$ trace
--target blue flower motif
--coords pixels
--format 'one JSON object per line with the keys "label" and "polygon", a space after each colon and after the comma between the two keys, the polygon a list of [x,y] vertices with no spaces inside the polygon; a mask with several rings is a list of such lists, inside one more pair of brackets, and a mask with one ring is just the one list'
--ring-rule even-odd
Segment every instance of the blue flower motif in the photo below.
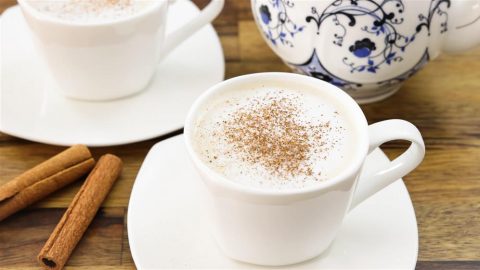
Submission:
{"label": "blue flower motif", "polygon": [[349,51],[353,53],[356,57],[362,58],[367,57],[371,55],[372,51],[376,50],[375,42],[374,44],[370,39],[366,38],[362,39],[364,40],[359,40],[355,41],[355,44],[349,47]]}
{"label": "blue flower motif", "polygon": [[271,19],[271,14],[267,6],[265,5],[261,5],[259,9],[259,10],[261,17],[262,20],[264,24],[268,25],[270,23]]}

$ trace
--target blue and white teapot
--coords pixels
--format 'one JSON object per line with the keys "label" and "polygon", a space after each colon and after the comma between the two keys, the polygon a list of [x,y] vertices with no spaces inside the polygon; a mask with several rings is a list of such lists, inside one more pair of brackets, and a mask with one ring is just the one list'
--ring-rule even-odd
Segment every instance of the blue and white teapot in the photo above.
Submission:
{"label": "blue and white teapot", "polygon": [[480,0],[251,0],[254,18],[263,36],[274,52],[282,58],[284,62],[296,72],[319,78],[342,88],[360,103],[372,102],[386,98],[398,90],[404,81],[410,77],[430,60],[435,58],[442,52],[454,52],[469,49],[480,43]]}

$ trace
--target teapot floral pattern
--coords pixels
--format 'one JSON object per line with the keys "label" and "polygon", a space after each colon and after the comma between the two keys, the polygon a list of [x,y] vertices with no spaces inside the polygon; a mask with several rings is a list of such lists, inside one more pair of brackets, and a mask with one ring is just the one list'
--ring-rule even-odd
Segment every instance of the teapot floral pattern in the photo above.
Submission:
{"label": "teapot floral pattern", "polygon": [[[284,61],[295,71],[327,81],[342,88],[348,92],[365,88],[370,89],[382,86],[399,87],[402,82],[410,77],[430,60],[428,44],[422,47],[423,54],[418,54],[417,59],[412,61],[412,65],[402,72],[386,78],[383,75],[381,80],[364,79],[355,80],[356,76],[372,76],[389,67],[391,71],[404,60],[406,51],[421,35],[423,41],[432,35],[432,31],[436,31],[435,35],[442,35],[448,31],[448,10],[451,4],[451,0],[428,0],[428,10],[419,10],[416,15],[416,22],[412,22],[411,9],[408,25],[405,16],[407,0],[330,0],[328,4],[316,5],[319,1],[306,1],[302,2],[304,10],[292,17],[290,13],[295,12],[299,0],[253,0],[253,12],[260,30],[274,51],[283,47],[293,50],[308,26],[313,27],[317,36],[324,35],[318,42],[329,43],[333,52],[336,48],[334,61],[338,63],[334,71],[329,70],[324,63],[324,58],[319,54],[318,49],[314,47],[308,60],[304,62],[296,62]],[[310,7],[307,14],[304,7],[307,3]],[[386,74],[393,74],[389,70]]]}

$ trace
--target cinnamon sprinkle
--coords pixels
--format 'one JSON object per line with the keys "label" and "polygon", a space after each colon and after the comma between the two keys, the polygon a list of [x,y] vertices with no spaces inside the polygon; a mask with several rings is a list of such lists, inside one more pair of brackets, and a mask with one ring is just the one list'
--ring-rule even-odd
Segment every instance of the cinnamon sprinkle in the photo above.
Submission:
{"label": "cinnamon sprinkle", "polygon": [[[314,165],[311,161],[311,155],[316,155],[325,158],[325,154],[331,146],[322,140],[322,136],[331,129],[330,123],[318,124],[312,124],[301,117],[305,114],[301,110],[302,106],[298,97],[285,94],[252,98],[247,104],[240,107],[234,112],[228,115],[227,119],[218,124],[221,128],[225,141],[232,146],[232,150],[239,155],[243,161],[252,164],[258,164],[265,168],[271,174],[282,179],[286,179],[296,176],[302,176],[311,177],[314,173]],[[320,177],[320,172],[315,173]]]}

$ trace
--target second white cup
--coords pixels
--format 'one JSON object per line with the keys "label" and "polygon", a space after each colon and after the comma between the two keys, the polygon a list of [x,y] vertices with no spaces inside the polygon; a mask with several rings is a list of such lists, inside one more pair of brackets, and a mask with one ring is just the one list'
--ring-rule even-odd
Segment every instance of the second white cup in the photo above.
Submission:
{"label": "second white cup", "polygon": [[33,34],[38,50],[48,66],[48,70],[64,95],[72,98],[86,100],[107,100],[121,98],[138,92],[146,87],[154,73],[159,61],[175,47],[203,26],[210,22],[219,14],[223,7],[225,0],[213,0],[199,15],[165,38],[165,30],[168,7],[173,0],[152,1],[151,5],[135,14],[117,19],[113,21],[93,23],[83,23],[61,20],[38,11],[26,0],[18,0],[27,22]]}

